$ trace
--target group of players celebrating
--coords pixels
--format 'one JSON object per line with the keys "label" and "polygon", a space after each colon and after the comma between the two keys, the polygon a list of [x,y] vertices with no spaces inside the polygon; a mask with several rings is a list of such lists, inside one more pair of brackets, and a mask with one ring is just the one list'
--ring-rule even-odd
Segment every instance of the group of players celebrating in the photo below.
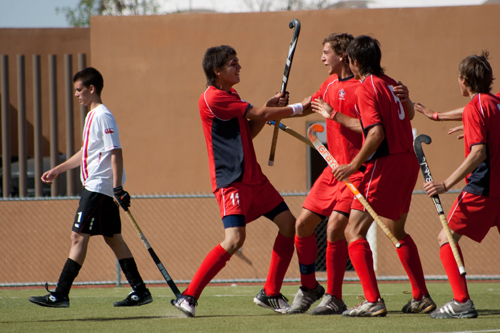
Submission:
{"label": "group of players celebrating", "polygon": [[[289,104],[288,92],[277,93],[261,108],[242,100],[233,86],[240,82],[241,66],[235,50],[226,45],[209,48],[205,53],[202,65],[207,79],[207,88],[199,97],[199,108],[208,154],[212,189],[218,202],[225,233],[224,240],[208,253],[187,288],[172,304],[189,317],[195,316],[195,307],[205,287],[244,244],[247,224],[264,215],[278,227],[267,278],[263,288],[253,299],[256,304],[282,314],[304,313],[321,298],[311,315],[341,315],[347,317],[382,317],[388,313],[378,288],[371,249],[366,236],[373,219],[344,183],[348,179],[363,195],[401,245],[396,250],[411,283],[412,297],[401,312],[430,314],[431,318],[476,318],[478,314],[469,295],[465,276],[461,275],[444,229],[439,233],[440,257],[453,291],[453,299],[438,309],[427,289],[417,246],[405,228],[413,190],[417,181],[419,165],[413,149],[412,120],[416,110],[434,120],[463,119],[465,159],[444,181],[432,181],[423,185],[429,196],[444,193],[465,178],[467,183],[450,210],[447,221],[456,244],[463,235],[480,243],[491,227],[500,225],[500,173],[492,171],[500,169],[500,98],[490,93],[493,76],[487,52],[466,57],[460,64],[458,81],[462,95],[471,99],[465,108],[439,114],[411,101],[407,87],[383,73],[380,43],[370,36],[353,36],[346,33],[334,33],[324,39],[321,60],[327,69],[329,76],[317,92],[298,103]],[[42,180],[49,184],[62,172],[79,167],[84,189],[72,228],[71,249],[55,290],[45,296],[31,297],[30,302],[49,307],[69,307],[69,291],[84,261],[90,236],[101,234],[115,254],[133,290],[124,300],[115,302],[114,306],[136,306],[151,303],[153,299],[139,273],[131,252],[122,237],[119,212],[113,198],[127,211],[131,198],[123,188],[125,178],[118,129],[113,116],[100,100],[103,78],[95,68],[86,68],[74,76],[75,94],[81,104],[88,107],[82,149],[67,161],[44,173]],[[281,196],[263,173],[257,161],[252,140],[268,121],[316,113],[326,117],[328,146],[339,166],[331,170],[328,166],[317,179],[306,198],[299,217],[295,218]],[[361,282],[365,301],[349,309],[342,298],[342,286],[348,256]],[[326,290],[315,278],[315,264],[317,253],[315,227],[327,217]],[[298,256],[301,284],[290,306],[280,291],[296,247]]]}
{"label": "group of players celebrating", "polygon": [[[253,300],[257,305],[285,314],[305,313],[317,301],[322,299],[312,311],[311,315],[327,315],[340,314],[346,317],[386,317],[387,308],[378,288],[371,249],[366,236],[373,219],[344,183],[347,179],[359,189],[401,245],[396,251],[412,285],[412,299],[402,307],[402,312],[430,314],[431,318],[476,318],[478,314],[468,293],[465,276],[460,273],[444,231],[439,234],[440,256],[453,291],[453,299],[438,309],[427,289],[417,246],[405,229],[412,193],[417,180],[419,167],[413,148],[412,120],[416,109],[436,120],[439,116],[419,104],[412,104],[406,86],[384,74],[381,64],[380,42],[369,36],[354,36],[344,33],[334,33],[324,39],[321,60],[327,68],[329,76],[316,93],[298,103],[288,104],[288,93],[277,93],[262,107],[257,107],[241,99],[233,86],[240,81],[240,64],[235,50],[227,45],[209,48],[205,53],[203,64],[208,88],[199,98],[199,108],[208,151],[212,188],[218,202],[226,238],[209,252],[187,288],[172,304],[188,316],[193,318],[198,300],[204,288],[226,264],[231,257],[244,243],[246,224],[263,215],[278,226],[279,231],[274,244],[269,272],[264,287]],[[430,196],[445,192],[467,176],[467,184],[453,205],[448,220],[455,242],[463,235],[480,242],[491,227],[499,224],[500,218],[496,203],[500,203],[500,181],[492,170],[500,167],[500,134],[491,131],[500,125],[500,97],[490,94],[493,77],[486,53],[464,58],[459,67],[459,83],[462,94],[472,100],[460,113],[455,110],[453,119],[464,119],[465,160],[445,181],[425,183],[425,189]],[[299,217],[295,219],[282,198],[266,178],[256,160],[252,141],[267,121],[296,116],[304,116],[314,112],[326,117],[328,145],[339,166],[332,171],[328,166],[315,182],[305,200]],[[342,299],[342,285],[348,256],[361,282],[365,298],[361,304],[348,308]],[[326,290],[315,278],[315,263],[317,255],[315,227],[328,216],[326,257],[327,277]],[[296,245],[301,284],[291,305],[280,292],[284,277]]]}

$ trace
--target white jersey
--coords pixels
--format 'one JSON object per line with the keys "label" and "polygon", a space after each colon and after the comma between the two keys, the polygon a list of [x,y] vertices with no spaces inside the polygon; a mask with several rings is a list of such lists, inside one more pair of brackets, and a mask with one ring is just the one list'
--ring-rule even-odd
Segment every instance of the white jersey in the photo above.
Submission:
{"label": "white jersey", "polygon": [[[119,138],[119,131],[114,117],[110,111],[102,104],[87,113],[83,135],[82,151],[81,170],[80,176],[83,185],[88,191],[102,193],[113,198],[113,176],[111,160],[111,151],[115,149],[121,149]],[[122,185],[125,181],[125,172],[123,172]]]}

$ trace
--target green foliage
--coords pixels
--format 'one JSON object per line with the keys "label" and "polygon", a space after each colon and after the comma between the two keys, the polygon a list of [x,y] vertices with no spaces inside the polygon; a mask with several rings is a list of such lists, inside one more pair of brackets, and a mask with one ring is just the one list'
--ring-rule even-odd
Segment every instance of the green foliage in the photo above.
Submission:
{"label": "green foliage", "polygon": [[80,0],[76,8],[68,7],[56,7],[56,14],[63,14],[70,25],[74,27],[88,27],[90,24],[90,17],[93,16],[107,15],[111,16],[130,15],[149,15],[158,13],[159,6],[156,0]]}
{"label": "green foliage", "polygon": [[[153,303],[144,306],[127,308],[113,308],[112,302],[126,298],[129,288],[91,288],[73,287],[70,296],[70,309],[55,309],[36,306],[28,301],[29,296],[40,296],[47,293],[42,287],[35,289],[0,289],[0,332],[9,332],[181,332],[322,332],[376,333],[397,332],[498,332],[500,320],[500,283],[484,282],[469,282],[469,290],[479,314],[478,319],[431,319],[429,315],[417,314],[402,314],[401,309],[411,296],[402,292],[410,290],[409,282],[389,283],[380,283],[379,287],[389,312],[386,318],[346,318],[339,316],[312,316],[308,313],[296,315],[281,315],[259,307],[253,303],[253,298],[263,285],[215,286],[211,284],[204,291],[198,303],[195,318],[186,318],[170,304],[173,294],[169,288],[149,285],[154,299]],[[427,283],[430,294],[439,306],[450,300],[452,296],[448,282]],[[358,298],[363,293],[359,283],[346,283],[343,288],[344,300],[349,308],[361,302]],[[292,301],[298,285],[285,285],[281,292]]]}

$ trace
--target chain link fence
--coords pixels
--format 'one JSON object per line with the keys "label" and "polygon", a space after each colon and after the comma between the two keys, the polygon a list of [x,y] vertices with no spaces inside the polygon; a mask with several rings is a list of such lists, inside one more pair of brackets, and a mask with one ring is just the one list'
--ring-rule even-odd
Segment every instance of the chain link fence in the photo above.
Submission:
{"label": "chain link fence", "polygon": [[[69,252],[71,227],[78,204],[78,196],[46,199],[0,199],[0,213],[2,217],[0,241],[0,287],[30,286],[56,283]],[[133,197],[131,212],[152,247],[176,283],[188,283],[208,252],[224,238],[224,232],[216,201],[212,195],[165,195]],[[276,226],[265,218],[261,218],[248,225],[246,242],[242,248],[216,277],[213,283],[252,282],[264,281],[269,267],[273,243],[278,231]],[[441,227],[435,208],[426,194],[415,191],[407,224],[407,232],[412,235],[418,247],[426,279],[446,279],[440,260],[437,236]],[[74,284],[119,284],[125,280],[118,267],[114,256],[101,237],[91,237],[86,262]],[[465,258],[465,264],[469,279],[499,279],[500,257],[491,255],[500,251],[497,232],[493,229],[480,245],[464,237],[460,242]],[[369,239],[374,253],[377,277],[382,280],[408,280],[392,244],[374,223]],[[165,284],[164,280],[125,213],[122,213],[122,233],[133,253],[142,276],[148,284]],[[319,280],[326,280],[324,261],[326,242],[323,222],[317,229],[319,256],[317,273]],[[295,216],[299,215],[306,193],[282,194]],[[295,255],[286,276],[287,281],[299,281],[298,261]],[[445,211],[449,209],[458,193],[449,193],[441,196]],[[347,265],[346,280],[357,280],[357,274]]]}

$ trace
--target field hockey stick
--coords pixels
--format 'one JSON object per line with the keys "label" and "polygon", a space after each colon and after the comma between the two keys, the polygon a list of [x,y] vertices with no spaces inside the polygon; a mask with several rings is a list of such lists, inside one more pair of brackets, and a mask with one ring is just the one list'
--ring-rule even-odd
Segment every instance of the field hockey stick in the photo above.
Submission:
{"label": "field hockey stick", "polygon": [[169,286],[173,292],[177,299],[181,294],[179,290],[155,252],[150,245],[130,211],[131,210],[125,210],[125,214],[126,213],[133,226],[139,235],[144,244],[161,273]]}
{"label": "field hockey stick", "polygon": [[[466,273],[464,265],[461,258],[456,244],[451,233],[445,214],[438,194],[432,196],[433,201],[439,216],[442,225],[445,232],[461,275],[465,275]],[[426,183],[434,181],[433,180],[427,161],[422,148],[422,142],[426,144],[431,144],[432,140],[428,135],[422,134],[415,138],[414,143],[414,149],[422,172]]]}
{"label": "field hockey stick", "polygon": [[[300,134],[289,127],[283,124],[284,123],[279,123],[279,129],[287,133],[301,141],[313,148],[314,148],[314,145],[305,137]],[[275,121],[270,121],[269,120],[268,125],[275,125]]]}
{"label": "field hockey stick", "polygon": [[[301,25],[299,19],[293,19],[289,24],[290,29],[294,28],[294,29],[288,54],[282,80],[281,92],[285,92],[287,85],[293,58],[297,43],[300,32]],[[276,149],[278,135],[280,127],[279,128],[280,121],[276,120],[275,126],[274,128],[269,159],[268,163],[269,167],[274,165],[274,161]]]}
{"label": "field hockey stick", "polygon": [[[396,248],[400,248],[401,244],[399,242],[383,222],[364,197],[359,191],[351,182],[349,179],[346,181],[344,181],[346,185],[365,208],[368,212],[391,241]],[[316,132],[323,132],[324,130],[323,126],[319,124],[314,124],[308,128],[308,136],[310,140],[314,146],[332,169],[333,169],[339,166],[338,162],[335,159],[331,154],[316,136]]]}

